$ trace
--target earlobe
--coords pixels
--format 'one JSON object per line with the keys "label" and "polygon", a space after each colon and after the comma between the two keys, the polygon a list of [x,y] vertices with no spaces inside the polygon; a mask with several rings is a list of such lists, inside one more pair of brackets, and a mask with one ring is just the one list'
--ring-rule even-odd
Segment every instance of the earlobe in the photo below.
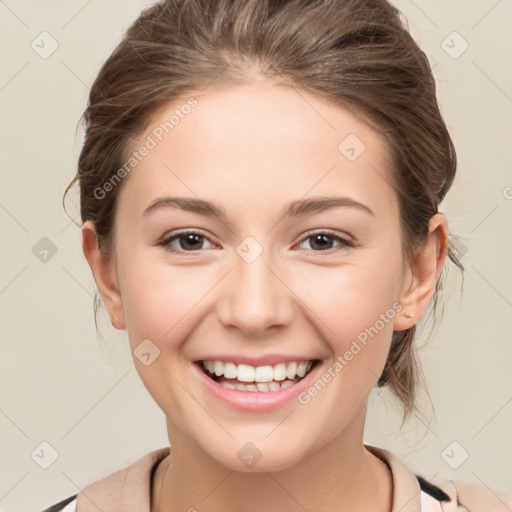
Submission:
{"label": "earlobe", "polygon": [[121,294],[118,287],[115,272],[115,268],[111,259],[107,259],[100,251],[98,245],[95,227],[93,221],[86,221],[81,228],[82,234],[82,249],[93,274],[96,285],[109,314],[112,324],[116,329],[121,330],[126,329],[124,318],[124,313]]}
{"label": "earlobe", "polygon": [[416,254],[410,269],[410,276],[412,281],[408,289],[404,290],[399,301],[403,307],[403,312],[394,320],[394,330],[399,331],[408,329],[415,325],[425,310],[435,290],[436,284],[444,264],[447,253],[449,229],[446,217],[439,213],[430,218],[428,237],[424,245]]}

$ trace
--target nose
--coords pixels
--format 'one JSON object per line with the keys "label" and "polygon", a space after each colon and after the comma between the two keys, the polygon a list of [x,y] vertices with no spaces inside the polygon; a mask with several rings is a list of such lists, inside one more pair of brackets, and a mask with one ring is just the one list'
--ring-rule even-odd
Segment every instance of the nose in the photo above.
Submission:
{"label": "nose", "polygon": [[275,261],[265,255],[271,251],[264,251],[255,261],[249,262],[240,257],[236,256],[233,270],[226,277],[222,294],[217,304],[217,309],[220,320],[225,326],[237,327],[247,336],[256,336],[261,334],[271,327],[286,326],[291,321],[293,310],[293,294],[279,271],[279,266]]}

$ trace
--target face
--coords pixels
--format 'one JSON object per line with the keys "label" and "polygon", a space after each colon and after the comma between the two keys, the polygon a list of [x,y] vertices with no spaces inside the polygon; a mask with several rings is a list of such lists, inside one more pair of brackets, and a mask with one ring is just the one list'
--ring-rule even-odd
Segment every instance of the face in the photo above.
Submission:
{"label": "face", "polygon": [[[131,148],[134,152],[151,139],[155,143],[128,176],[119,195],[115,223],[115,277],[120,299],[106,298],[119,323],[127,330],[136,368],[149,392],[167,416],[169,435],[187,440],[211,459],[237,471],[251,471],[242,458],[252,450],[262,456],[254,470],[285,469],[344,436],[361,439],[367,398],[384,368],[394,328],[399,331],[400,304],[406,276],[401,248],[398,201],[391,184],[384,139],[347,110],[310,94],[272,83],[211,89],[194,95],[197,102],[166,134],[161,127],[186,100],[168,105],[153,117],[150,127]],[[305,378],[281,391],[244,391],[222,387],[199,369],[201,360],[232,362],[264,367],[285,362],[315,361]],[[192,211],[170,202],[148,209],[156,200],[172,197],[212,203]],[[331,197],[333,202],[310,202]]]}

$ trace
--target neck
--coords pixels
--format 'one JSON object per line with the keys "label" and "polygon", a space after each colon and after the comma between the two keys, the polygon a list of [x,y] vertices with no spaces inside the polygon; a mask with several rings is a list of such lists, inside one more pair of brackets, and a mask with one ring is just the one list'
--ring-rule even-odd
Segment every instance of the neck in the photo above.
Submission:
{"label": "neck", "polygon": [[171,454],[162,461],[155,472],[151,508],[153,512],[171,512],[200,510],[204,512],[247,512],[251,511],[268,512],[282,509],[292,512],[336,512],[343,511],[390,512],[392,507],[392,479],[387,465],[367,450],[363,445],[364,415],[339,436],[302,458],[300,463],[281,471],[247,472],[232,471],[205,454],[189,437],[182,435],[168,423],[169,439],[174,439],[171,443]]}

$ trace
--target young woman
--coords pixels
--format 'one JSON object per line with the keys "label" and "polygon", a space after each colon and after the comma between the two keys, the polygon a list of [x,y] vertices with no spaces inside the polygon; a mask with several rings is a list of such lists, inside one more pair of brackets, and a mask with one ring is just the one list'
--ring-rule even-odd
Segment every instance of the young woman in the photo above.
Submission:
{"label": "young woman", "polygon": [[418,373],[414,343],[416,325],[440,289],[446,257],[463,270],[449,242],[448,222],[438,208],[455,178],[455,150],[437,104],[435,83],[427,58],[403,26],[398,11],[385,0],[164,0],[143,12],[104,65],[92,87],[85,117],[86,135],[75,180],[80,184],[83,250],[114,328],[127,331],[135,366],[146,388],[166,415],[169,445],[151,453],[46,510],[87,512],[274,511],[340,512],[511,511],[512,500],[481,485],[452,481],[436,486],[417,475],[389,451],[362,443],[367,403],[372,388],[386,386],[403,402],[405,419],[415,410]]}

